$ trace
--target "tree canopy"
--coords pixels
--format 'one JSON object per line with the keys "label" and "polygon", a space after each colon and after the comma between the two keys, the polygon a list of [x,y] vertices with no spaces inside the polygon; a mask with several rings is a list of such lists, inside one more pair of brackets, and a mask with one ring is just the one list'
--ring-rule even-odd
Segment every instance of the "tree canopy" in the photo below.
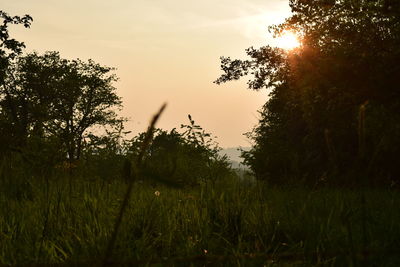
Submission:
{"label": "tree canopy", "polygon": [[78,59],[74,60],[69,60],[61,58],[58,52],[48,52],[43,55],[32,53],[18,58],[15,63],[9,68],[9,72],[4,85],[4,92],[6,96],[1,103],[3,116],[9,123],[8,130],[12,129],[13,139],[20,140],[19,145],[24,145],[29,137],[55,137],[59,139],[70,159],[79,159],[81,152],[83,138],[93,126],[113,125],[120,121],[114,111],[121,106],[121,100],[116,94],[112,83],[118,79],[112,72],[112,68],[102,66],[91,60],[87,62]]}
{"label": "tree canopy", "polygon": [[122,119],[117,116],[116,112],[122,105],[121,99],[116,93],[113,84],[117,79],[112,68],[100,65],[92,60],[84,61],[77,59],[71,60],[62,58],[58,52],[47,52],[42,55],[37,53],[21,54],[25,44],[10,37],[8,29],[10,24],[22,24],[26,27],[30,26],[32,19],[28,14],[23,17],[11,16],[0,10],[0,16],[3,21],[0,31],[0,130],[2,146],[0,151],[18,151],[29,150],[31,145],[40,143],[41,148],[46,143],[60,155],[68,156],[70,160],[79,159],[85,138],[98,135],[100,131],[93,131],[96,126],[112,126],[119,125]]}
{"label": "tree canopy", "polygon": [[400,56],[400,5],[399,1],[343,0],[322,0],[316,1],[290,0],[292,14],[283,24],[270,26],[270,31],[276,35],[288,30],[296,33],[302,41],[301,47],[291,50],[285,50],[268,46],[256,49],[252,47],[246,50],[249,58],[245,60],[233,60],[227,56],[221,59],[223,73],[215,83],[220,83],[251,75],[248,85],[250,89],[258,90],[265,89],[270,90],[270,97],[260,112],[261,120],[251,135],[255,143],[253,149],[244,155],[246,161],[251,167],[258,178],[268,180],[272,183],[284,183],[295,178],[314,184],[327,179],[332,183],[356,183],[358,178],[353,176],[356,170],[362,176],[374,177],[373,183],[388,183],[398,179],[398,145],[394,145],[400,136],[400,92],[397,81],[400,71],[398,63]]}
{"label": "tree canopy", "polygon": [[0,27],[0,57],[1,61],[0,65],[2,69],[6,66],[9,60],[14,58],[22,53],[22,49],[25,48],[25,44],[22,42],[10,37],[8,28],[10,24],[22,24],[25,28],[29,28],[33,20],[31,16],[27,15],[22,17],[18,16],[10,16],[5,12],[0,10],[0,19],[4,20]]}

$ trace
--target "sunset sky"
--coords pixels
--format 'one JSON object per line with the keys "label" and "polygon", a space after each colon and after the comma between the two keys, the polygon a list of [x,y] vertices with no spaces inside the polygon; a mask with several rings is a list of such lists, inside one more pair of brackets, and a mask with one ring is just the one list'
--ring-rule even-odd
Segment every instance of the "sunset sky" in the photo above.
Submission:
{"label": "sunset sky", "polygon": [[164,101],[169,105],[158,126],[167,130],[187,122],[187,114],[191,114],[194,120],[209,132],[218,137],[217,141],[222,147],[249,146],[249,142],[243,135],[255,126],[259,117],[257,111],[266,101],[268,93],[246,90],[246,81],[232,82],[218,86],[212,83],[221,74],[219,56],[243,58],[245,49],[251,46],[257,47],[267,44],[275,44],[267,30],[267,26],[282,22],[290,13],[288,0],[149,0],[116,0],[112,1],[86,0],[55,1],[51,0],[0,0],[2,10],[12,15],[30,14],[34,19],[31,29],[25,29],[20,26],[11,28],[11,35],[18,40],[24,41],[27,47],[26,51],[59,51],[62,57],[70,59],[78,58],[86,60],[90,58],[101,64],[114,67],[120,80],[116,85],[119,95],[123,97],[124,108],[121,114],[131,119],[126,128],[136,133],[145,129],[151,116]]}

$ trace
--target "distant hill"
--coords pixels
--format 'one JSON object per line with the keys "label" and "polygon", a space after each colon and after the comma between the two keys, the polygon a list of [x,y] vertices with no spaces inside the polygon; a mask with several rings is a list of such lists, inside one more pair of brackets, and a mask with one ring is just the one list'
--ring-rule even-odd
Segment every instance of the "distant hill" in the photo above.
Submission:
{"label": "distant hill", "polygon": [[231,163],[233,168],[243,168],[245,167],[241,164],[243,160],[244,159],[240,158],[241,152],[240,150],[249,151],[250,149],[250,147],[232,147],[230,148],[226,148],[221,150],[219,153],[221,156],[226,155]]}

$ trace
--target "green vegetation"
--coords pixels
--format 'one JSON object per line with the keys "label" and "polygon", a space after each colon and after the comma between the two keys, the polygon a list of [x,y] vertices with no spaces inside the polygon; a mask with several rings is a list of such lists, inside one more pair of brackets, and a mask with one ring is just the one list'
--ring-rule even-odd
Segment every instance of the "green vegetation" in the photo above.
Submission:
{"label": "green vegetation", "polygon": [[189,116],[189,124],[168,131],[153,127],[165,106],[156,115],[147,131],[127,140],[124,126],[125,119],[117,115],[122,103],[113,85],[117,78],[111,68],[89,61],[62,59],[58,52],[23,54],[24,44],[10,37],[8,31],[9,24],[21,24],[28,29],[33,19],[29,16],[13,17],[1,11],[0,46],[0,265],[68,264],[95,265],[105,264],[194,266],[217,265],[275,266],[279,265],[400,266],[400,214],[399,169],[400,107],[398,86],[400,45],[400,4],[394,1],[306,0],[290,0],[293,15],[281,25],[270,27],[277,35],[286,30],[295,30],[303,40],[302,47],[288,51],[267,46],[259,49],[248,48],[249,60],[222,59],[223,74],[216,83],[238,79],[248,74],[254,75],[248,86],[254,90],[271,89],[270,98],[261,111],[261,121],[250,136],[255,142],[254,148],[242,155],[254,174],[232,170],[226,157],[219,156],[220,146]]}
{"label": "green vegetation", "polygon": [[[263,183],[244,184],[232,176],[213,184],[203,183],[196,188],[176,189],[147,182],[135,183],[130,201],[123,220],[112,257],[113,261],[145,264],[151,262],[181,265],[213,263],[232,265],[241,264],[258,266],[279,264],[322,264],[344,266],[361,263],[365,260],[380,266],[389,265],[395,266],[399,264],[400,229],[398,225],[400,218],[400,194],[396,191],[366,190],[366,214],[360,210],[360,195],[359,191],[326,189],[306,190],[300,188],[276,189],[267,188]],[[0,264],[17,264],[77,262],[95,264],[102,259],[113,228],[113,224],[127,185],[121,180],[108,181],[75,177],[71,192],[69,188],[70,183],[67,177],[56,176],[48,181],[41,179],[32,180],[23,188],[26,176],[8,178],[2,177],[0,205],[0,227],[1,231],[0,254]],[[362,231],[366,222],[366,233]]]}
{"label": "green vegetation", "polygon": [[288,184],[301,181],[311,186],[321,182],[321,176],[325,183],[332,185],[358,186],[363,185],[385,186],[400,182],[399,162],[400,116],[400,98],[397,78],[400,74],[398,62],[400,58],[400,2],[388,0],[290,0],[292,15],[283,24],[270,27],[271,32],[278,35],[286,31],[294,31],[303,43],[301,47],[287,51],[269,46],[247,49],[248,60],[233,60],[226,56],[221,59],[223,74],[216,82],[220,83],[241,78],[250,74],[249,89],[270,91],[270,97],[261,110],[259,123],[249,135],[255,144],[250,152],[243,155],[258,179],[266,180],[271,184]]}

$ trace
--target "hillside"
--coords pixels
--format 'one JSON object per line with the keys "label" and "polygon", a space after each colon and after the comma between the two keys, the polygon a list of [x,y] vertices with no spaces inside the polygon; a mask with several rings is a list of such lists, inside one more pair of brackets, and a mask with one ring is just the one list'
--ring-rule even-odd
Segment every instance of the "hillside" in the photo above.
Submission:
{"label": "hillside", "polygon": [[232,164],[232,167],[235,168],[242,168],[244,167],[242,164],[243,159],[240,157],[241,153],[241,150],[248,151],[250,150],[250,147],[229,147],[231,148],[226,148],[222,149],[219,153],[221,156],[226,154]]}

